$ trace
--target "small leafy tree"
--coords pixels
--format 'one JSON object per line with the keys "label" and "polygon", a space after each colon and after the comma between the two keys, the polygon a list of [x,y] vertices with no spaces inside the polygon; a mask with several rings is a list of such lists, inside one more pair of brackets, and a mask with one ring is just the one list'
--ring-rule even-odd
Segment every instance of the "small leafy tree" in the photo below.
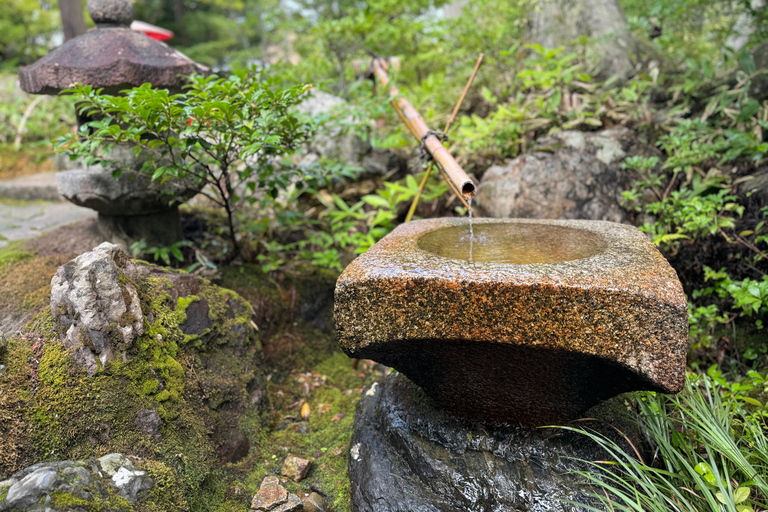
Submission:
{"label": "small leafy tree", "polygon": [[226,78],[193,76],[185,92],[177,94],[145,84],[116,96],[105,95],[89,86],[79,85],[65,92],[76,95],[81,111],[94,119],[82,126],[78,136],[71,134],[58,139],[57,149],[68,151],[72,158],[83,157],[86,164],[102,164],[118,177],[122,171],[109,158],[109,151],[119,142],[134,146],[136,154],[146,150],[153,157],[146,159],[142,171],[152,174],[152,180],[193,179],[203,186],[201,193],[225,210],[229,240],[233,248],[230,260],[242,251],[238,237],[238,211],[244,203],[269,202],[291,184],[299,188],[313,185],[323,172],[321,168],[299,170],[285,157],[312,138],[314,127],[310,121],[299,117],[291,108],[300,102],[311,85],[280,89],[260,80],[256,73],[243,71]]}

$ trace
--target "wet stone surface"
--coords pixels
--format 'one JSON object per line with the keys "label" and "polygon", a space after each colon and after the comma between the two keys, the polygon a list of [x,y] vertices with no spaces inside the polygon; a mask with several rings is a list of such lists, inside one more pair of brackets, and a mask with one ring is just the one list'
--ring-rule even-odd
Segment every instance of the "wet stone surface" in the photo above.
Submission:
{"label": "wet stone surface", "polygon": [[[448,510],[510,512],[576,512],[585,508],[563,502],[590,503],[584,481],[569,472],[590,469],[590,465],[573,459],[601,460],[608,456],[582,435],[553,429],[534,429],[464,420],[450,415],[440,409],[416,386],[401,374],[392,374],[379,385],[375,384],[364,393],[357,407],[349,460],[353,512],[434,512]],[[639,449],[643,450],[643,443],[627,424],[622,424],[616,409],[624,406],[620,397],[611,403],[591,410],[589,414],[600,418],[609,417],[611,423],[628,435]],[[596,421],[581,425],[599,430],[612,437],[618,436],[606,422]]]}
{"label": "wet stone surface", "polygon": [[[412,222],[399,227],[347,267],[336,283],[335,316],[339,344],[350,357],[374,360],[397,369],[421,386],[440,406],[467,417],[532,425],[560,423],[579,418],[588,408],[609,397],[630,390],[680,391],[684,378],[687,332],[687,308],[685,296],[675,272],[646,236],[631,226],[595,221],[547,221],[476,219],[478,232],[489,224],[518,224],[554,238],[539,244],[545,248],[557,243],[563,229],[582,231],[589,247],[575,249],[591,256],[547,263],[478,263],[444,256],[420,246],[420,235],[467,225],[466,219],[438,219]],[[603,245],[594,251],[594,238]]]}
{"label": "wet stone surface", "polygon": [[29,239],[62,226],[88,219],[96,216],[96,212],[64,202],[31,201],[0,200],[0,248],[7,246],[11,241]]}

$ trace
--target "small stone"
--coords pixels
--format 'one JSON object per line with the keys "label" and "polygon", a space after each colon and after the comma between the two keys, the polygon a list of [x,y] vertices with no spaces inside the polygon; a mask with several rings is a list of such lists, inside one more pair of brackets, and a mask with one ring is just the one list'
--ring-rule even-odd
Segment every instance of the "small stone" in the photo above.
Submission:
{"label": "small stone", "polygon": [[301,500],[297,495],[293,494],[289,494],[288,499],[286,502],[274,509],[268,512],[297,512],[303,510],[303,504]]}
{"label": "small stone", "polygon": [[286,502],[288,498],[288,494],[285,488],[279,484],[279,479],[275,476],[267,476],[262,482],[259,490],[252,500],[251,511],[268,511]]}
{"label": "small stone", "polygon": [[153,408],[152,410],[144,408],[139,410],[134,420],[134,423],[143,433],[154,436],[159,434],[160,427],[162,421],[158,413]]}
{"label": "small stone", "polygon": [[328,510],[323,499],[321,495],[313,491],[307,498],[303,500],[303,512],[325,512]]}
{"label": "small stone", "polygon": [[134,19],[134,14],[133,5],[130,0],[88,0],[87,5],[87,9],[90,16],[97,25],[104,24],[112,25],[129,26]]}
{"label": "small stone", "polygon": [[0,376],[1,376],[5,373],[6,367],[5,365],[0,364]]}
{"label": "small stone", "polygon": [[120,468],[125,467],[128,469],[134,469],[133,463],[123,455],[118,453],[111,453],[98,459],[98,462],[101,469],[107,476],[112,477],[117,473]]}
{"label": "small stone", "polygon": [[131,502],[135,502],[140,499],[146,496],[146,492],[152,488],[154,483],[148,475],[146,471],[128,469],[122,466],[112,478],[113,483],[117,486],[119,494]]}
{"label": "small stone", "polygon": [[313,458],[305,459],[289,454],[285,460],[281,470],[281,474],[297,482],[306,477],[311,467],[311,465],[314,460]]}

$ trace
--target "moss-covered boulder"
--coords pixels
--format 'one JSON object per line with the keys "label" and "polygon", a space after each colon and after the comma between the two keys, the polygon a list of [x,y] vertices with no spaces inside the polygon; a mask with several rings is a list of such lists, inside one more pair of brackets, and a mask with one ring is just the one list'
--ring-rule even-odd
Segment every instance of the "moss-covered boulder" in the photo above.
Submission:
{"label": "moss-covered boulder", "polygon": [[207,510],[223,498],[225,486],[221,468],[244,457],[260,434],[266,397],[260,343],[252,324],[249,304],[234,292],[220,288],[201,278],[130,260],[114,246],[105,244],[61,267],[53,280],[52,308],[44,311],[33,323],[35,331],[10,339],[0,361],[7,369],[0,377],[0,471],[0,481],[37,462],[57,460],[85,460],[116,452],[140,458],[155,483],[156,498],[132,505],[137,510]]}

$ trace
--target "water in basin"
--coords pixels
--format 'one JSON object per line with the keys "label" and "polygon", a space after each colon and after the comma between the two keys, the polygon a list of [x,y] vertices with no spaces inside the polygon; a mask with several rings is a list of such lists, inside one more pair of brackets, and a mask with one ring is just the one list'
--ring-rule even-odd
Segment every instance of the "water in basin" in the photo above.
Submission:
{"label": "water in basin", "polygon": [[425,233],[418,238],[417,244],[420,249],[443,257],[477,263],[529,264],[534,263],[554,263],[586,258],[603,252],[607,246],[600,236],[584,230],[540,224],[514,223],[475,223],[471,233],[469,224],[438,229]]}

